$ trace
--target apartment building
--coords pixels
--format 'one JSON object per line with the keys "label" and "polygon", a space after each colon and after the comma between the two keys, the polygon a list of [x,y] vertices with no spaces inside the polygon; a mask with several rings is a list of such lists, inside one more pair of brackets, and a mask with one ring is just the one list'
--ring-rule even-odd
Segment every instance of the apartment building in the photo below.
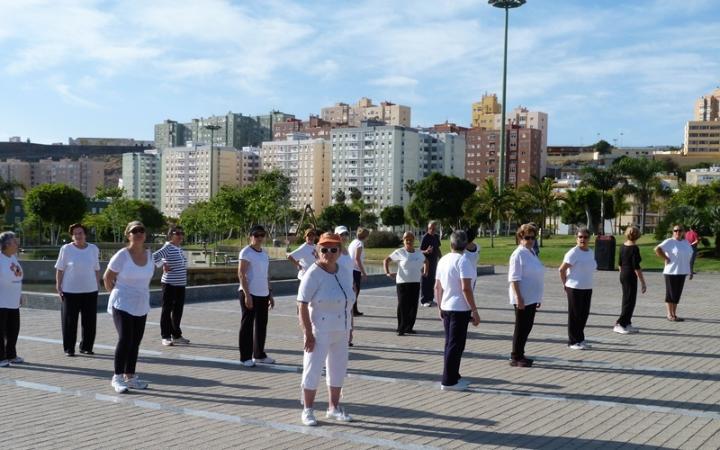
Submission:
{"label": "apartment building", "polygon": [[82,192],[86,197],[91,197],[95,195],[98,187],[103,187],[105,179],[105,163],[87,158],[80,158],[76,160],[65,158],[58,160],[47,158],[31,164],[31,187],[48,183],[61,183],[66,184],[75,188]]}
{"label": "apartment building", "polygon": [[329,122],[318,117],[311,115],[306,122],[296,118],[290,118],[283,122],[278,122],[273,125],[273,140],[282,141],[286,139],[288,135],[295,133],[302,133],[307,134],[312,138],[321,138],[326,140],[330,140],[330,132],[332,128],[336,128],[337,124]]}
{"label": "apartment building", "polygon": [[686,173],[686,182],[688,185],[692,185],[696,186],[701,185],[708,185],[720,180],[720,166],[713,166],[709,168],[699,169],[692,169]]}
{"label": "apartment building", "polygon": [[411,108],[406,106],[396,104],[386,101],[381,102],[380,105],[374,105],[371,99],[363,97],[354,105],[349,105],[345,103],[337,103],[333,106],[327,107],[321,109],[321,119],[333,124],[339,124],[354,127],[359,127],[363,121],[371,120],[384,122],[387,125],[410,127],[411,123]]}
{"label": "apartment building", "polygon": [[[4,161],[0,161],[0,177],[3,181],[20,183],[27,189],[31,188],[32,168],[30,162],[10,158]],[[14,191],[15,198],[23,196],[23,188],[17,187]]]}
{"label": "apartment building", "polygon": [[696,121],[715,121],[720,120],[720,87],[709,94],[701,97],[695,102],[694,119]]}
{"label": "apartment building", "polygon": [[496,121],[496,116],[501,115],[501,104],[498,103],[496,94],[489,94],[485,93],[482,98],[481,101],[472,103],[471,120],[471,126],[474,128],[486,129],[491,130],[500,128]]}
{"label": "apartment building", "polygon": [[709,94],[701,97],[696,101],[694,109],[694,120],[687,122],[685,126],[683,155],[714,154],[720,154],[720,87]]}
{"label": "apartment building", "polygon": [[155,149],[139,152],[130,152],[122,155],[122,186],[125,190],[125,194],[127,198],[145,201],[151,203],[158,209],[162,209],[162,181],[161,154]]}

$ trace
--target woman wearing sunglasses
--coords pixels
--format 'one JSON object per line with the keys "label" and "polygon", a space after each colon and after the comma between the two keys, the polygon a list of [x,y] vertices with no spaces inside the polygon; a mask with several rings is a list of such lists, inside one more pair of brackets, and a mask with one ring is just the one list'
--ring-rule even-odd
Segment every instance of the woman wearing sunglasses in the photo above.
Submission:
{"label": "woman wearing sunglasses", "polygon": [[672,230],[672,237],[665,240],[655,248],[656,255],[664,260],[664,267],[663,271],[666,289],[666,304],[667,320],[675,322],[679,322],[685,320],[678,317],[676,313],[678,304],[680,300],[683,290],[686,276],[691,273],[690,264],[693,252],[692,247],[688,241],[684,239],[684,228],[678,224],[674,224]]}
{"label": "woman wearing sunglasses", "polygon": [[515,315],[515,324],[510,365],[514,367],[532,367],[533,360],[525,357],[525,347],[528,337],[533,326],[536,311],[541,305],[544,287],[544,266],[532,248],[537,240],[537,228],[530,224],[523,224],[516,233],[520,244],[510,256],[508,274],[510,304],[514,305]]}
{"label": "woman wearing sunglasses", "polygon": [[150,309],[150,301],[149,285],[154,273],[154,265],[150,251],[145,248],[146,232],[144,225],[138,221],[132,221],[126,226],[125,233],[128,240],[128,245],[114,254],[110,260],[103,278],[105,288],[110,292],[108,303],[108,311],[112,316],[119,337],[115,352],[114,363],[115,369],[111,384],[117,393],[124,393],[129,389],[145,389],[149,384],[136,376],[136,366],[140,344],[144,333],[147,315]]}
{"label": "woman wearing sunglasses", "polygon": [[304,408],[300,419],[305,426],[316,426],[317,422],[314,411],[314,402],[323,367],[326,367],[326,379],[330,404],[325,417],[346,423],[352,420],[339,405],[343,383],[346,375],[348,362],[348,344],[352,336],[354,295],[351,278],[343,276],[338,261],[342,253],[342,239],[339,235],[327,232],[321,235],[317,247],[318,259],[306,272],[300,283],[297,300],[299,307],[299,321],[304,334],[304,350],[302,379],[303,399]]}
{"label": "woman wearing sunglasses", "polygon": [[581,227],[577,230],[576,237],[577,245],[567,252],[559,269],[560,277],[568,299],[568,348],[575,350],[584,350],[592,347],[585,340],[584,330],[589,316],[592,293],[593,274],[597,267],[593,250],[589,248],[590,233],[587,228]]}
{"label": "woman wearing sunglasses", "polygon": [[182,227],[174,226],[169,229],[167,236],[168,240],[163,247],[153,253],[153,261],[157,267],[163,266],[163,273],[161,278],[162,288],[162,304],[160,324],[161,340],[162,345],[169,346],[180,344],[190,344],[189,340],[183,337],[180,325],[184,307],[187,278],[187,262],[184,252],[180,246],[184,238],[184,233]]}

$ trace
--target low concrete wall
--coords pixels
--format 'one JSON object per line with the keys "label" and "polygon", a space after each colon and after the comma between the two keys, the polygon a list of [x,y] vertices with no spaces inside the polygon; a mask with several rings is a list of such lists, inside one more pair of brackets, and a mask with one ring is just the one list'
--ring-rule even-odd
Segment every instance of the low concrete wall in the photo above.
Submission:
{"label": "low concrete wall", "polygon": [[[186,303],[196,303],[231,299],[238,297],[238,282],[233,283],[197,286],[187,286],[186,291]],[[57,294],[42,292],[23,292],[20,305],[25,308],[56,310],[60,309],[61,302]],[[279,296],[292,295],[298,292],[299,279],[291,279],[270,281],[274,294]],[[363,284],[364,288],[382,287],[394,285],[394,281],[383,274],[369,275],[367,280]],[[150,302],[153,307],[160,306],[162,293],[161,289],[150,289]],[[106,311],[109,294],[102,291],[98,296],[98,312]],[[478,275],[490,275],[495,273],[494,266],[478,266]]]}

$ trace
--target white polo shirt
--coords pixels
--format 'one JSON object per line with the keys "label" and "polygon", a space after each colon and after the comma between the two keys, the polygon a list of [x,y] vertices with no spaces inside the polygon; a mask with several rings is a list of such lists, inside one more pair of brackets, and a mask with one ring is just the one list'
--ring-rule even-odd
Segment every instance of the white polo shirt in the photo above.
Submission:
{"label": "white polo shirt", "polygon": [[307,270],[315,261],[315,245],[304,243],[294,251],[289,254],[289,255],[298,262],[301,267],[300,271],[298,273],[298,279],[302,279],[303,276]]}
{"label": "white polo shirt", "polygon": [[476,269],[468,259],[463,258],[463,254],[453,252],[444,256],[439,260],[436,273],[436,280],[439,280],[443,289],[443,295],[441,301],[441,309],[445,311],[470,311],[470,306],[465,299],[462,288],[462,279],[472,279],[474,272],[476,275]]}
{"label": "white polo shirt", "polygon": [[23,271],[15,255],[9,257],[0,252],[0,308],[13,309],[19,309],[21,296],[23,275]]}
{"label": "white polo shirt", "polygon": [[[508,277],[508,283],[515,281],[518,282],[520,293],[526,305],[541,303],[543,298],[545,268],[534,252],[521,245],[512,252],[509,262]],[[509,296],[510,304],[516,305],[518,302],[511,284],[509,287]]]}
{"label": "white polo shirt", "polygon": [[300,283],[297,300],[308,304],[313,333],[351,330],[352,326],[352,310],[355,300],[351,280],[341,276],[342,270],[338,265],[337,273],[329,273],[317,264],[313,264],[307,270]]}
{"label": "white polo shirt", "polygon": [[679,240],[672,238],[668,238],[661,243],[658,247],[660,247],[670,260],[670,263],[664,265],[663,274],[670,275],[685,275],[690,274],[690,262],[693,252],[692,247],[686,239]]}
{"label": "white polo shirt", "polygon": [[567,271],[567,276],[565,286],[574,289],[593,289],[593,274],[597,268],[597,264],[595,259],[593,250],[589,248],[585,251],[581,250],[579,247],[575,246],[565,254],[563,261],[571,266]]}
{"label": "white polo shirt", "polygon": [[409,283],[420,283],[422,276],[422,269],[426,259],[424,254],[419,249],[415,249],[414,252],[409,252],[404,248],[400,248],[393,251],[390,256],[391,260],[397,262],[398,266],[396,277],[396,284]]}
{"label": "white polo shirt", "polygon": [[[248,283],[248,287],[250,295],[254,295],[262,297],[270,295],[268,281],[269,257],[263,248],[259,251],[248,245],[239,252],[239,260],[244,260],[248,262],[249,266],[247,274]],[[241,283],[238,290],[242,290],[242,285]]]}
{"label": "white polo shirt", "polygon": [[98,291],[97,273],[100,269],[99,260],[99,250],[96,245],[88,243],[85,248],[80,248],[71,242],[61,247],[55,267],[58,270],[63,272],[61,291],[69,293],[89,293]]}

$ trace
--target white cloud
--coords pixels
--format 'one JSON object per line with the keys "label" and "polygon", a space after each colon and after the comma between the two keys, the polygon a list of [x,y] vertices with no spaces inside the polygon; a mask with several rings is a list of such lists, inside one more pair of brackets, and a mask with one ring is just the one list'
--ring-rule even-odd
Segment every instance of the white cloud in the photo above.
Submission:
{"label": "white cloud", "polygon": [[72,92],[71,88],[67,83],[57,82],[51,85],[52,89],[58,94],[59,94],[63,101],[70,105],[82,107],[82,108],[99,109],[99,105]]}
{"label": "white cloud", "polygon": [[391,87],[414,87],[418,84],[418,80],[414,78],[398,75],[392,75],[376,79],[370,81],[369,84],[378,86]]}

